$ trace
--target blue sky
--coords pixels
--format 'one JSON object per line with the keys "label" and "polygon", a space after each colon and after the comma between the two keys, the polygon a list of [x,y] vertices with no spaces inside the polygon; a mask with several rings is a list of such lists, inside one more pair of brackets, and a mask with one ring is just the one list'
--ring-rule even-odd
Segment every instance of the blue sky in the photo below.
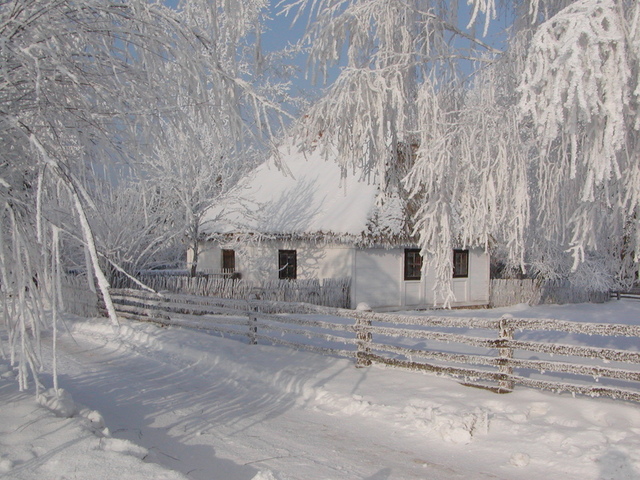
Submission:
{"label": "blue sky", "polygon": [[[268,15],[270,19],[267,23],[265,32],[262,38],[262,46],[265,53],[277,51],[295,42],[303,36],[308,19],[302,16],[297,22],[293,22],[295,12],[291,12],[288,16],[281,14],[282,7],[278,5],[282,0],[271,0]],[[492,20],[488,36],[482,40],[497,48],[503,48],[505,36],[503,32],[512,19],[506,14],[504,6],[499,13],[500,18]],[[316,94],[323,85],[314,85],[309,81],[305,79],[306,63],[304,56],[300,55],[290,61],[300,70],[299,77],[292,79],[297,90],[308,90]],[[459,27],[465,31],[471,9],[463,4],[461,8]],[[337,76],[340,69],[334,68],[330,73],[329,81],[334,80]],[[483,27],[484,17],[479,17],[477,21],[477,28],[480,32]],[[175,6],[179,0],[165,0],[168,5]],[[295,95],[299,92],[291,92]]]}
{"label": "blue sky", "polygon": [[[266,30],[262,38],[262,47],[267,52],[280,50],[298,41],[304,34],[307,24],[307,17],[301,17],[294,24],[295,12],[292,12],[287,16],[277,13],[281,12],[282,8],[277,6],[280,0],[271,1],[271,5],[269,15],[270,19],[266,25]],[[299,89],[317,92],[323,85],[315,85],[310,81],[305,79],[306,65],[306,60],[303,55],[299,55],[291,61],[300,71],[298,78],[293,79],[294,85]],[[337,78],[338,69],[333,69],[333,73]]]}
{"label": "blue sky", "polygon": [[[271,19],[267,24],[262,40],[263,48],[266,52],[273,51],[286,47],[290,43],[294,43],[304,34],[307,18],[302,16],[294,25],[293,20],[295,11],[286,16],[276,14],[283,9],[277,6],[281,0],[272,0],[269,15]],[[481,37],[482,41],[499,49],[504,48],[505,36],[505,30],[512,20],[511,16],[506,13],[503,7],[499,13],[499,18],[492,20],[486,37]],[[467,7],[463,4],[461,8],[459,26],[461,30],[465,31],[471,12],[471,7]],[[307,81],[303,78],[297,78],[294,83],[300,88],[314,88],[310,81]],[[305,59],[301,56],[295,59],[295,64],[302,72],[300,76],[304,77]],[[484,16],[478,16],[476,29],[481,33],[484,26]],[[338,69],[333,70],[334,78],[337,76]]]}
{"label": "blue sky", "polygon": [[267,26],[268,30],[263,39],[265,43],[264,47],[268,49],[284,48],[288,43],[297,41],[303,35],[305,28],[305,23],[306,19],[302,18],[293,25],[293,13],[286,16],[282,14],[279,15],[276,13],[282,9],[275,6],[279,1],[271,2],[269,15],[271,19]]}

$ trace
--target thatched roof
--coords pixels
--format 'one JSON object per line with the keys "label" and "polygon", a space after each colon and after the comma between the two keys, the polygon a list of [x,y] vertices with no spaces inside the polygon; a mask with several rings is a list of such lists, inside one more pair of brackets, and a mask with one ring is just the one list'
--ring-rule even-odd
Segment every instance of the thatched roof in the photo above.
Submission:
{"label": "thatched roof", "polygon": [[226,198],[209,209],[203,219],[201,231],[207,236],[223,234],[252,233],[263,235],[303,237],[307,236],[341,238],[360,238],[371,235],[372,219],[393,216],[393,212],[382,215],[380,209],[376,205],[379,189],[375,180],[365,178],[357,172],[349,171],[345,174],[335,161],[327,160],[318,152],[302,153],[296,147],[289,145],[280,148],[277,156],[273,156],[267,161],[248,174]]}

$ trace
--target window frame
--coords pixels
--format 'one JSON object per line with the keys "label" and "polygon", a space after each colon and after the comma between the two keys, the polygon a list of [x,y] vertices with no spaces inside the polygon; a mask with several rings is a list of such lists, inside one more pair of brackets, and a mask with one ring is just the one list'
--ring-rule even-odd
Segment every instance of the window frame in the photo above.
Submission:
{"label": "window frame", "polygon": [[453,252],[453,278],[469,278],[469,249],[455,249]]}
{"label": "window frame", "polygon": [[[293,280],[297,279],[297,251],[289,249],[278,249],[278,278],[282,280]],[[290,261],[293,259],[293,262]]]}
{"label": "window frame", "polygon": [[231,249],[221,249],[221,268],[223,273],[234,273],[236,268],[235,255],[235,250]]}
{"label": "window frame", "polygon": [[404,253],[404,281],[421,281],[422,268],[423,264],[423,258],[421,254],[421,250],[418,248],[405,248]]}

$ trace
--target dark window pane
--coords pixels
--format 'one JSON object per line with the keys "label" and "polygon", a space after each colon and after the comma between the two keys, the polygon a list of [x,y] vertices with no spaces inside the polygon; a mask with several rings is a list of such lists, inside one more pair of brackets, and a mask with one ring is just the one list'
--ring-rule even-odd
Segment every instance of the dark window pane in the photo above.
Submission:
{"label": "dark window pane", "polygon": [[468,277],[469,254],[468,250],[454,250],[453,267],[453,278],[464,278]]}
{"label": "dark window pane", "polygon": [[422,261],[422,257],[420,253],[420,249],[405,249],[404,274],[404,280],[421,280]]}
{"label": "dark window pane", "polygon": [[297,275],[297,256],[295,250],[279,250],[279,266],[278,275],[280,279],[296,279]]}
{"label": "dark window pane", "polygon": [[222,265],[223,273],[233,273],[235,270],[235,254],[234,250],[228,250],[224,249],[226,250],[222,250]]}

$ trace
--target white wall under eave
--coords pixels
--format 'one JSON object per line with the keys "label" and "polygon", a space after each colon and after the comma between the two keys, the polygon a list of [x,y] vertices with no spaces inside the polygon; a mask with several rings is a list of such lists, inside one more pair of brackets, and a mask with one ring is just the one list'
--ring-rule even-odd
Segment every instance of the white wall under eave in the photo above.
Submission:
{"label": "white wall under eave", "polygon": [[[355,249],[354,272],[352,276],[352,308],[363,302],[375,309],[388,310],[403,308],[429,308],[441,303],[443,299],[436,299],[433,288],[436,282],[433,268],[423,272],[421,280],[404,280],[404,248],[385,249],[381,248]],[[489,303],[489,256],[480,248],[469,250],[469,277],[452,279],[451,286],[456,298],[451,306],[462,306],[485,305]]]}
{"label": "white wall under eave", "polygon": [[[199,247],[197,271],[214,271],[216,272],[221,271],[221,263],[222,255],[220,246],[217,243],[209,241],[199,241]],[[187,262],[190,267],[192,256],[192,252],[191,255],[188,255]]]}
{"label": "white wall under eave", "polygon": [[[351,277],[352,309],[363,301],[375,309],[430,308],[434,305],[434,293],[435,277],[433,269],[429,269],[419,281],[404,281],[404,248],[371,248],[361,249],[343,244],[328,244],[297,241],[264,241],[257,243],[246,244],[232,243],[219,245],[214,242],[202,242],[198,270],[220,271],[222,258],[221,249],[226,248],[235,250],[236,271],[245,279],[258,284],[265,281],[278,279],[278,249],[291,249],[297,251],[297,279],[318,279]],[[489,256],[481,248],[469,250],[469,278],[452,279],[452,286],[456,299],[452,306],[488,305],[489,299]]]}
{"label": "white wall under eave", "polygon": [[256,283],[278,279],[278,251],[282,249],[297,251],[297,279],[306,279],[343,278],[352,276],[353,247],[342,244],[326,244],[297,241],[274,241],[268,240],[249,244],[230,243],[221,245],[214,242],[207,242],[201,243],[201,251],[198,266],[199,271],[206,270],[221,271],[222,249],[231,249],[235,251],[236,271],[240,273],[243,279]]}
{"label": "white wall under eave", "polygon": [[[490,266],[489,255],[481,248],[473,248],[469,250],[469,256],[468,277],[460,278],[452,278],[451,285],[455,298],[451,305],[453,307],[488,305],[489,301],[490,275]],[[434,302],[434,298],[433,285],[435,285],[435,276],[428,271],[426,288],[427,306],[433,306]],[[437,299],[436,304],[440,304],[443,299]]]}
{"label": "white wall under eave", "polygon": [[481,248],[470,249],[469,260],[469,292],[468,302],[475,305],[488,305],[490,298],[490,256]]}
{"label": "white wall under eave", "polygon": [[400,306],[400,278],[403,266],[401,253],[399,249],[369,248],[365,249],[355,249],[355,259],[351,287],[352,309],[361,303],[365,303],[374,308],[396,307]]}

